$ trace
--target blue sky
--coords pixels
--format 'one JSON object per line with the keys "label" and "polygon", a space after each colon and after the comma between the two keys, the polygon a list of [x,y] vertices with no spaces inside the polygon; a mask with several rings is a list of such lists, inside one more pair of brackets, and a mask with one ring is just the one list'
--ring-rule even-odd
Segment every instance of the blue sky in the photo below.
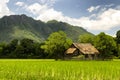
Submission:
{"label": "blue sky", "polygon": [[83,27],[84,28],[90,32],[95,33],[93,34],[98,34],[101,32],[106,32],[104,33],[109,34],[115,37],[116,31],[120,30],[120,0],[0,0],[0,18],[6,15],[21,14],[25,14],[32,17],[37,20],[41,20],[45,22],[49,21],[50,20],[56,20],[66,22],[72,25],[79,26]]}

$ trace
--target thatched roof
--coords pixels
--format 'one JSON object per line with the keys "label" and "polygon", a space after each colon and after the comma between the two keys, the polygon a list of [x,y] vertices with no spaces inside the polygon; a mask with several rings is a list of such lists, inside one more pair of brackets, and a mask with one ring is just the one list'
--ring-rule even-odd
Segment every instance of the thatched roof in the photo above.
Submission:
{"label": "thatched roof", "polygon": [[78,49],[84,54],[98,54],[99,52],[92,44],[88,43],[73,43],[74,46]]}
{"label": "thatched roof", "polygon": [[78,49],[82,54],[99,54],[99,52],[92,44],[88,43],[73,43],[72,46],[73,44],[74,48],[69,48],[66,52],[67,54],[71,54],[75,52],[74,51]]}
{"label": "thatched roof", "polygon": [[67,49],[66,53],[69,54],[75,53],[73,52],[77,49],[75,48],[70,48],[68,49]]}

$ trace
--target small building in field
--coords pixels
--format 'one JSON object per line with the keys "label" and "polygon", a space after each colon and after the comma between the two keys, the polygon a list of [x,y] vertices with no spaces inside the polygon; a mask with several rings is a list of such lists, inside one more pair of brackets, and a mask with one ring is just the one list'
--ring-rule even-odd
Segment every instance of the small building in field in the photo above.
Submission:
{"label": "small building in field", "polygon": [[72,59],[72,58],[81,59],[96,59],[98,54],[99,54],[99,52],[92,44],[88,43],[74,43],[70,46],[71,47],[67,49],[65,53],[65,58]]}

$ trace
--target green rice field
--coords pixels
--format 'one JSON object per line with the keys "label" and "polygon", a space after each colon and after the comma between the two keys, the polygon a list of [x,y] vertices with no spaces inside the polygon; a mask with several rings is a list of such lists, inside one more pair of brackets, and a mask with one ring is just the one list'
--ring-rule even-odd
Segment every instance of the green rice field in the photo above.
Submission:
{"label": "green rice field", "polygon": [[29,60],[25,59],[21,60],[17,59],[4,59],[0,60],[0,80],[120,80],[120,62],[119,60],[115,61],[61,61],[47,60],[27,59]]}

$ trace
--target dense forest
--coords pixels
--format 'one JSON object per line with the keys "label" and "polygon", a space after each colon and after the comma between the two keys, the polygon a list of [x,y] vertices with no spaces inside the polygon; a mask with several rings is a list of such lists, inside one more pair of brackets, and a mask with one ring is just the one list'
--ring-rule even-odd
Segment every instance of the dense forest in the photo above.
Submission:
{"label": "dense forest", "polygon": [[[64,57],[64,53],[70,46],[73,42],[70,38],[68,38],[66,34],[62,31],[58,31],[58,32],[51,33],[47,39],[43,42],[42,43],[26,38],[19,40],[18,39],[14,39],[8,43],[4,42],[1,42],[0,45],[0,58],[40,58],[38,59],[52,58],[56,59],[60,58],[60,59]],[[115,58],[120,58],[120,29],[118,32],[117,30],[116,37],[113,37],[104,33],[105,32],[98,33],[100,34],[93,36],[95,35],[83,34],[85,35],[80,35],[78,39],[79,40],[76,40],[77,42],[82,43],[90,43],[94,45],[99,51],[100,52],[99,56],[105,59],[108,58],[110,59]]]}

